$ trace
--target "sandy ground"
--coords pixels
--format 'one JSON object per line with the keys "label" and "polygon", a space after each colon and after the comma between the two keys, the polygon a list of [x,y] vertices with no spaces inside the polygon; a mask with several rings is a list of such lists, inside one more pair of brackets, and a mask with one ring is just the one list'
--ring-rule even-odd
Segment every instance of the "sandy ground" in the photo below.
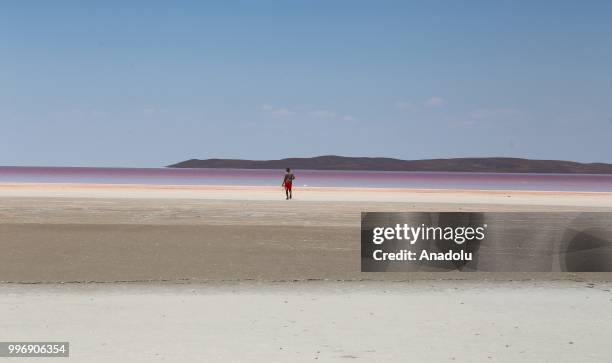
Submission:
{"label": "sandy ground", "polygon": [[[386,188],[344,188],[322,187],[295,187],[294,201],[345,202],[385,202],[462,204],[469,203],[512,205],[524,205],[612,207],[612,192],[557,192],[458,190]],[[168,185],[100,184],[72,184],[0,183],[0,197],[58,197],[81,198],[129,198],[152,199],[189,199],[222,200],[277,201],[285,195],[281,187],[247,186],[214,186]]]}
{"label": "sandy ground", "polygon": [[70,341],[72,362],[110,362],[205,361],[209,362],[344,361],[562,361],[609,361],[612,314],[611,275],[575,273],[359,273],[359,228],[361,211],[612,211],[612,193],[557,193],[313,188],[296,190],[295,200],[285,201],[277,188],[0,184],[0,337],[0,341]]}
{"label": "sandy ground", "polygon": [[[322,188],[311,190],[296,189],[296,200],[286,201],[278,189],[262,187],[154,186],[109,185],[1,184],[0,195],[0,281],[9,282],[218,281],[252,280],[271,281],[306,280],[343,280],[436,278],[436,274],[360,273],[360,212],[367,211],[612,211],[612,196],[608,193],[562,193],[357,189]],[[537,278],[575,278],[576,274],[469,274],[457,272],[443,275],[447,278],[477,279],[490,278],[514,279]],[[608,274],[591,274],[589,278],[608,280]]]}
{"label": "sandy ground", "polygon": [[[0,340],[49,340],[70,342],[71,362],[272,362],[341,361],[386,362],[404,361],[477,362],[609,362],[612,351],[609,339],[612,334],[612,284],[561,281],[545,282],[495,282],[420,281],[411,283],[375,282],[227,283],[223,284],[130,284],[0,285],[2,326]],[[44,358],[45,362],[58,362],[67,360]]]}

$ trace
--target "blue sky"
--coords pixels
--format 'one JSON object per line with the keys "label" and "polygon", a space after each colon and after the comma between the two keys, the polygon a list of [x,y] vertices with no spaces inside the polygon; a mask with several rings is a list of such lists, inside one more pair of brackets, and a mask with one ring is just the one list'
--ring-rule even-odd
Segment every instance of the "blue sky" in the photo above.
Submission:
{"label": "blue sky", "polygon": [[412,159],[451,157],[505,156],[612,163],[612,1],[551,1],[450,1],[388,2],[334,1],[162,2],[4,1],[0,13],[0,165],[160,166],[190,158],[235,158],[266,159],[333,154],[353,156],[385,156]]}

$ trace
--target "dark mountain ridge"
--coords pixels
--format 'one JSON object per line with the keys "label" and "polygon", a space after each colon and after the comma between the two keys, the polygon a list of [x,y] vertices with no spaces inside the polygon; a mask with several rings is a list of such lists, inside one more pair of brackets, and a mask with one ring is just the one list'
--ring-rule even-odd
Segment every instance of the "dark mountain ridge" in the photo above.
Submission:
{"label": "dark mountain ridge", "polygon": [[283,169],[287,167],[295,169],[326,170],[354,170],[377,171],[413,171],[458,172],[527,173],[557,173],[580,174],[612,174],[612,164],[600,163],[584,163],[556,160],[537,160],[501,157],[407,160],[379,157],[348,157],[328,155],[308,158],[288,158],[277,160],[208,159],[192,159],[167,166],[173,168],[230,168],[253,169]]}

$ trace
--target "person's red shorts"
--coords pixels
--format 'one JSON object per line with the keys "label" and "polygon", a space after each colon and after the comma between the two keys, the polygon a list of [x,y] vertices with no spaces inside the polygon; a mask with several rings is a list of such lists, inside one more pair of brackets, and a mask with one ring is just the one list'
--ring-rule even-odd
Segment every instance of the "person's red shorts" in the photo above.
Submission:
{"label": "person's red shorts", "polygon": [[285,182],[284,184],[285,190],[290,191],[292,190],[292,182]]}

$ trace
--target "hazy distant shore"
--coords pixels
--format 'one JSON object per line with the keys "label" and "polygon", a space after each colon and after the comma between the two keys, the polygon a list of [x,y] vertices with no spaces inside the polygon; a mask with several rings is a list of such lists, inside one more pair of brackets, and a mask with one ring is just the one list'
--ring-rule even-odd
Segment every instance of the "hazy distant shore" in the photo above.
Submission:
{"label": "hazy distant shore", "polygon": [[542,160],[502,157],[453,158],[437,159],[406,160],[382,157],[349,157],[333,155],[323,155],[323,156],[300,158],[288,158],[277,160],[212,159],[192,159],[169,165],[170,168],[229,168],[252,169],[272,169],[281,170],[287,167],[298,169],[323,170],[352,170],[431,172],[471,172],[494,173],[555,173],[578,174],[612,174],[612,164],[600,163],[583,163],[559,160]]}

